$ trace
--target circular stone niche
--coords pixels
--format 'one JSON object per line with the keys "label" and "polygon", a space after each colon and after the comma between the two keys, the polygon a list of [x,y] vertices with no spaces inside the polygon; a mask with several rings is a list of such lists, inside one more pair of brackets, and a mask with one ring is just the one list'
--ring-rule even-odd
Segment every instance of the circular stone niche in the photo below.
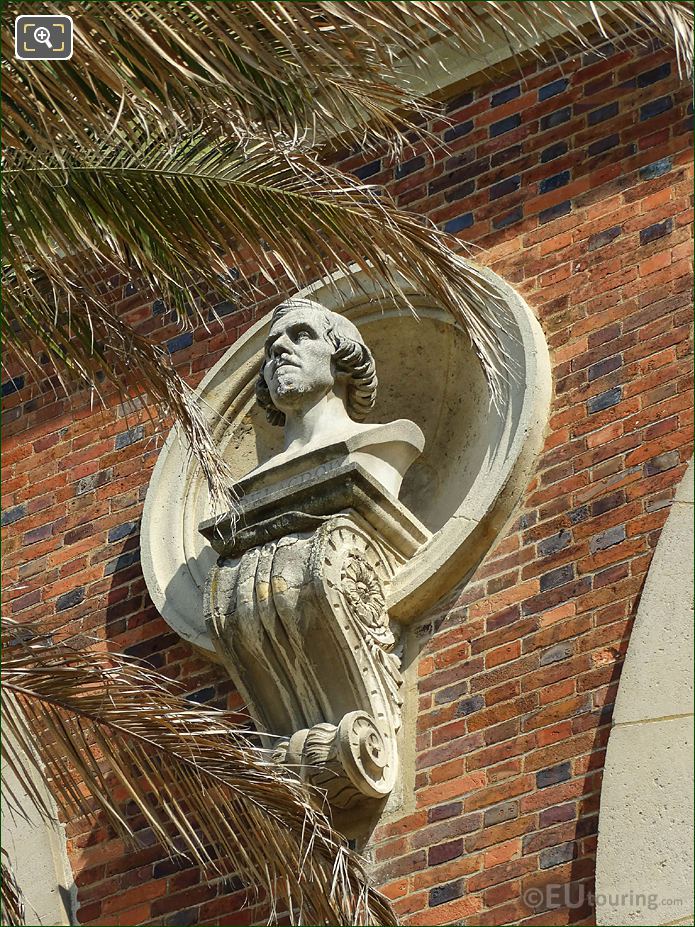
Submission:
{"label": "circular stone niche", "polygon": [[[432,537],[398,573],[389,590],[389,615],[405,623],[413,620],[466,577],[493,543],[526,483],[542,439],[550,397],[548,352],[540,327],[522,299],[495,274],[482,272],[505,295],[509,314],[499,332],[511,369],[498,403],[492,403],[483,370],[464,330],[446,313],[403,281],[407,302],[359,272],[314,285],[300,293],[344,314],[356,324],[375,357],[379,382],[377,400],[368,421],[378,423],[406,417],[418,423],[426,438],[425,450],[404,477],[400,499],[432,533]],[[143,569],[150,594],[160,613],[181,636],[208,651],[212,650],[203,619],[203,587],[217,555],[198,531],[198,524],[212,515],[205,479],[175,429],[169,435],[155,467],[146,498],[141,536]],[[271,315],[264,317],[230,348],[205,377],[197,391],[204,408],[209,412],[215,437],[237,479],[282,449],[282,428],[271,426],[255,400],[255,384]]]}

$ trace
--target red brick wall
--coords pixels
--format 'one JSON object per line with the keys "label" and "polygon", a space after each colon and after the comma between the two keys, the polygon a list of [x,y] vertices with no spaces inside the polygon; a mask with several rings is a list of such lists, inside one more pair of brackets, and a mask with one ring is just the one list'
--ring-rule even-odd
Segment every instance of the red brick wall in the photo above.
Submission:
{"label": "red brick wall", "polygon": [[[375,873],[407,924],[592,924],[589,891],[594,871],[601,776],[612,708],[636,604],[674,491],[692,451],[692,398],[690,372],[692,170],[690,89],[678,79],[672,52],[636,45],[601,59],[578,55],[552,65],[534,63],[512,77],[500,76],[450,101],[448,119],[432,127],[450,146],[433,154],[416,138],[399,167],[357,156],[343,162],[370,181],[385,184],[400,201],[474,245],[473,256],[515,285],[541,321],[552,353],[554,392],[546,443],[515,519],[464,590],[420,621],[419,698],[415,811],[378,828],[374,838]],[[138,559],[138,528],[144,494],[159,445],[146,418],[91,410],[87,394],[68,402],[14,369],[5,383],[4,512],[6,612],[18,620],[40,617],[63,633],[93,635],[106,647],[148,659],[202,701],[239,708],[239,700],[219,669],[194,653],[160,618],[148,599]],[[245,910],[238,885],[223,881],[201,884],[197,870],[167,861],[145,830],[146,848],[132,854],[104,830],[71,821],[68,836],[79,892],[81,924],[251,924],[258,912]],[[133,322],[169,341],[180,369],[194,384],[253,319],[225,305],[221,325],[182,336],[162,306],[120,278],[108,283]],[[532,906],[530,887],[574,886],[558,907]]]}

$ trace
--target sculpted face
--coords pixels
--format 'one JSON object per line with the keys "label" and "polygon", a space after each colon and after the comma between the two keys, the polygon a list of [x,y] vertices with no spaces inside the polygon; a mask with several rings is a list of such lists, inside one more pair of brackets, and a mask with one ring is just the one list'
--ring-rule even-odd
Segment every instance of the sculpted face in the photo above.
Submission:
{"label": "sculpted face", "polygon": [[265,344],[265,363],[263,375],[274,404],[280,411],[300,410],[304,406],[309,406],[325,396],[333,389],[335,382],[333,359],[335,348],[326,336],[326,320],[321,313],[305,308],[298,308],[283,315],[273,323]]}

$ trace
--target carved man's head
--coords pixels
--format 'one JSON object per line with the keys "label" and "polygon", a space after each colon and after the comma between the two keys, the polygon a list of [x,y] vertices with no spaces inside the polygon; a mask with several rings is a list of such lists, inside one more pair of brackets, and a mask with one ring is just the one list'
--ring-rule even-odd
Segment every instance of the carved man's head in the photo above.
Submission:
{"label": "carved man's head", "polygon": [[355,421],[362,421],[375,403],[377,382],[374,360],[355,325],[344,317],[311,300],[291,299],[280,305],[274,312],[265,346],[265,355],[256,385],[257,399],[272,424],[284,425],[286,411],[297,409],[326,395],[335,388],[342,395],[348,415]]}

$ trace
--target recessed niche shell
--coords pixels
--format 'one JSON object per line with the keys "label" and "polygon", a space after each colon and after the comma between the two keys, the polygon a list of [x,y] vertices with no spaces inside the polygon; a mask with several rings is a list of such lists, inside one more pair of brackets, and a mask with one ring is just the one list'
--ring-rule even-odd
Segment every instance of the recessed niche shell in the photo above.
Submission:
{"label": "recessed niche shell", "polygon": [[[531,311],[514,290],[489,271],[481,272],[506,295],[508,314],[499,332],[511,371],[498,402],[493,404],[480,362],[465,332],[450,315],[404,282],[408,302],[358,272],[314,285],[300,293],[344,314],[357,325],[375,357],[379,382],[378,397],[370,421],[382,423],[401,418],[413,419],[425,433],[425,450],[407,472],[399,498],[432,533],[432,537],[398,573],[389,591],[389,614],[404,624],[416,619],[468,576],[498,536],[527,481],[542,440],[550,398],[549,356],[542,331]],[[198,531],[198,525],[212,514],[205,479],[174,428],[168,436],[153,473],[146,499],[141,536],[143,569],[150,594],[160,613],[181,636],[209,652],[211,647],[204,624],[202,602],[204,581],[217,555]],[[269,425],[255,401],[255,382],[271,317],[267,315],[235,342],[201,382],[198,393],[212,420],[215,436],[236,479],[281,450],[282,428]]]}

